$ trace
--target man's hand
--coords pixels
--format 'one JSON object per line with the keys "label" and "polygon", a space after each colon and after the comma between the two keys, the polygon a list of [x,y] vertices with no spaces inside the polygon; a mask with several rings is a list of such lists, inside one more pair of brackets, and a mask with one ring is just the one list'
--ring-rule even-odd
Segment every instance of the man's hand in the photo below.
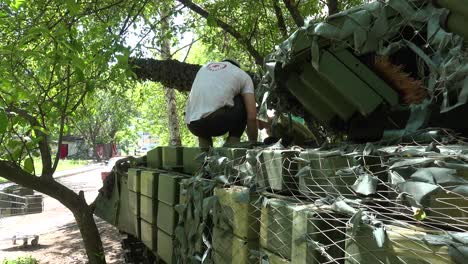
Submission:
{"label": "man's hand", "polygon": [[256,108],[255,95],[252,93],[245,93],[247,94],[242,94],[244,102],[247,115],[247,135],[250,142],[256,142],[258,137],[257,122],[256,116],[257,116]]}

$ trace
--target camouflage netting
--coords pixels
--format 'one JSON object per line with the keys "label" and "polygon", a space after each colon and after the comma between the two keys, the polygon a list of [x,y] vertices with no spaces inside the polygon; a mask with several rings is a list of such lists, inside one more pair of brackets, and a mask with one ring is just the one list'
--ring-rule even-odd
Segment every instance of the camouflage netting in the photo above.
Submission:
{"label": "camouflage netting", "polygon": [[258,263],[260,259],[265,263],[466,263],[464,259],[468,256],[468,144],[446,145],[433,143],[429,145],[401,145],[397,146],[367,145],[350,145],[332,149],[268,148],[242,149],[215,149],[205,156],[205,165],[196,176],[182,182],[180,204],[176,207],[180,215],[176,235],[176,250],[180,263]]}
{"label": "camouflage netting", "polygon": [[[420,85],[424,88],[424,101],[411,104],[409,98],[392,98],[391,93],[381,93],[383,99],[371,107],[363,104],[355,110],[367,116],[383,102],[391,107],[405,107],[412,110],[409,119],[391,141],[382,141],[360,145],[342,144],[338,146],[307,149],[296,147],[284,148],[279,144],[266,148],[240,149],[214,149],[204,157],[204,166],[194,177],[183,182],[182,192],[185,197],[177,208],[180,214],[176,235],[176,250],[181,263],[349,263],[465,263],[468,256],[468,146],[463,139],[444,129],[421,131],[428,118],[428,105],[437,104],[439,112],[447,112],[467,104],[468,92],[468,55],[463,38],[442,29],[440,22],[446,14],[446,10],[434,7],[430,0],[390,0],[375,2],[337,14],[323,22],[312,23],[296,32],[265,60],[267,73],[257,94],[261,96],[260,115],[266,115],[267,109],[275,108],[279,113],[291,113],[304,116],[305,102],[299,104],[289,91],[291,86],[284,83],[293,74],[311,66],[320,73],[324,54],[342,50],[349,51],[374,72],[375,60],[382,57],[389,57],[395,65],[406,65],[394,71],[404,69],[409,83]],[[325,99],[334,111],[346,103],[337,97]],[[349,112],[336,110],[344,120]],[[396,142],[413,142],[409,144],[392,145]],[[424,145],[416,142],[433,142]],[[327,112],[322,117],[328,121]],[[357,99],[351,95],[350,101]]]}
{"label": "camouflage netting", "polygon": [[[262,106],[261,113],[266,113],[266,109],[276,109],[281,112],[291,112],[298,115],[304,115],[303,104],[291,104],[295,99],[283,84],[288,73],[284,74],[284,69],[298,63],[300,57],[306,55],[306,60],[320,73],[321,62],[327,51],[344,49],[349,50],[361,61],[365,61],[370,56],[383,56],[390,57],[394,63],[406,66],[402,69],[415,80],[421,83],[427,95],[426,100],[421,104],[411,106],[412,112],[411,120],[418,122],[408,122],[406,129],[413,131],[421,127],[428,113],[427,109],[430,104],[438,104],[439,112],[444,113],[466,104],[468,97],[468,53],[462,37],[444,30],[440,25],[447,15],[447,9],[436,8],[430,0],[390,0],[386,1],[378,1],[342,12],[328,18],[322,22],[312,22],[307,26],[297,31],[286,41],[279,46],[266,60],[266,67],[267,73],[258,92]],[[406,60],[409,53],[416,58],[411,62]],[[375,72],[377,70],[371,65],[367,65]],[[459,5],[464,5],[463,1],[459,1]]]}

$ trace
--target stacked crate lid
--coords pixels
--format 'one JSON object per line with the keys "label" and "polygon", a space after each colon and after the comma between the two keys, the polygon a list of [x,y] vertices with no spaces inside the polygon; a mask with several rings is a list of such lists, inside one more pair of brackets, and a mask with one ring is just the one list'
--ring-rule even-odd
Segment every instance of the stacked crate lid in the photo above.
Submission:
{"label": "stacked crate lid", "polygon": [[[137,238],[141,238],[140,207],[140,191],[141,169],[137,168],[129,168],[127,175],[128,175],[127,188],[123,188],[122,195],[127,191],[128,211],[128,220],[133,228],[133,233]],[[125,209],[125,205],[121,206],[121,210]]]}
{"label": "stacked crate lid", "polygon": [[141,172],[140,189],[141,193],[140,198],[141,235],[141,239],[146,246],[154,252],[158,251],[157,250],[157,230],[156,226],[158,207],[158,203],[157,199],[158,195],[158,178],[161,172],[153,170],[145,170]]}
{"label": "stacked crate lid", "polygon": [[175,231],[178,221],[178,214],[175,207],[179,203],[180,193],[180,181],[187,177],[182,176],[184,175],[168,172],[159,175],[158,194],[158,202],[157,225],[158,230],[157,233],[158,248],[157,252],[160,258],[166,263],[177,263],[174,252],[175,244]]}

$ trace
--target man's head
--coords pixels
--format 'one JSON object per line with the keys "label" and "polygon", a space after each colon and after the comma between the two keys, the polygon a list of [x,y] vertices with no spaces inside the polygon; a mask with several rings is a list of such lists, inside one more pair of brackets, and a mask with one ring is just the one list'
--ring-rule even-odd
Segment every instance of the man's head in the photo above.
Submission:
{"label": "man's head", "polygon": [[224,59],[223,62],[228,62],[238,67],[239,69],[240,67],[240,65],[238,61],[234,59],[228,58],[226,59]]}

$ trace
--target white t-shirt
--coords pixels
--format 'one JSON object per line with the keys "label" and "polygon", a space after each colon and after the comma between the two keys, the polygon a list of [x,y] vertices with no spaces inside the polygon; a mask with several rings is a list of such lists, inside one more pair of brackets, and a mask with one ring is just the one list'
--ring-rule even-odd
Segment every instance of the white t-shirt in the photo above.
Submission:
{"label": "white t-shirt", "polygon": [[201,67],[197,74],[191,89],[186,108],[185,123],[189,124],[190,122],[198,120],[205,117],[224,106],[234,106],[233,98],[238,94],[254,93],[254,85],[249,75],[238,67],[228,62],[211,62]]}

